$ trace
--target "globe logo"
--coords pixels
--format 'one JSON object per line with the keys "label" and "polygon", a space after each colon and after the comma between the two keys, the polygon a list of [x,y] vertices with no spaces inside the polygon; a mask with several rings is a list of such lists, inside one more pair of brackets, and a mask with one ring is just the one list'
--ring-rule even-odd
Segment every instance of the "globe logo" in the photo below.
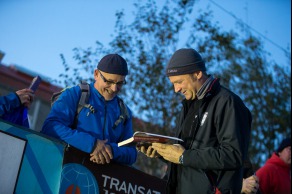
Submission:
{"label": "globe logo", "polygon": [[61,176],[61,180],[59,193],[62,194],[99,194],[99,188],[96,180],[94,176],[85,166],[75,163],[69,163],[64,165]]}

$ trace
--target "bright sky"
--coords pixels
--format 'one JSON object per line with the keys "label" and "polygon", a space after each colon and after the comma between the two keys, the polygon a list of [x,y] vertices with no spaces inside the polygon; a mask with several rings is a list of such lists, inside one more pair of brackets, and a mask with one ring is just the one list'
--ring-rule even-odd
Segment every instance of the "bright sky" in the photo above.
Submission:
{"label": "bright sky", "polygon": [[[70,61],[73,55],[72,49],[76,47],[85,48],[95,45],[95,41],[99,39],[105,46],[111,39],[115,23],[115,12],[122,9],[126,10],[127,22],[131,22],[134,0],[48,0],[44,1],[38,0],[28,0],[24,1],[12,0],[0,0],[0,50],[6,54],[1,62],[7,65],[16,64],[50,78],[56,79],[63,70],[60,54],[64,54],[69,63],[74,64],[75,61]],[[265,48],[272,53],[273,59],[281,64],[287,65],[287,61],[282,51],[279,47],[286,49],[288,47],[291,54],[291,0],[202,0],[195,5],[204,10],[208,4],[215,13],[215,20],[226,29],[230,29],[235,28],[236,19],[232,15],[246,23],[258,32],[265,36],[268,40],[262,37],[265,41]]]}

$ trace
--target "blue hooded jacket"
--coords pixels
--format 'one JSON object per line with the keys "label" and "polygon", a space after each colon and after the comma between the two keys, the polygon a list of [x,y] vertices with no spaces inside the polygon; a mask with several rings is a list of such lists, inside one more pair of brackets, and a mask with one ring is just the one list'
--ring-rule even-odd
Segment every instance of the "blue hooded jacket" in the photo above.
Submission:
{"label": "blue hooded jacket", "polygon": [[107,144],[111,146],[113,154],[113,161],[123,164],[132,164],[136,161],[137,153],[135,146],[129,147],[118,147],[117,143],[133,136],[132,123],[132,116],[128,106],[127,108],[130,115],[125,124],[121,123],[115,128],[113,130],[114,123],[120,115],[120,110],[117,97],[109,101],[105,101],[103,97],[94,87],[93,83],[89,84],[90,90],[89,104],[93,107],[95,111],[94,113],[88,108],[83,108],[79,114],[76,129],[72,129],[71,127],[73,123],[81,93],[81,90],[79,86],[68,88],[63,92],[53,106],[50,113],[45,121],[42,129],[42,133],[49,135],[62,140],[76,148],[87,153],[91,153],[95,146],[96,140],[108,140]]}

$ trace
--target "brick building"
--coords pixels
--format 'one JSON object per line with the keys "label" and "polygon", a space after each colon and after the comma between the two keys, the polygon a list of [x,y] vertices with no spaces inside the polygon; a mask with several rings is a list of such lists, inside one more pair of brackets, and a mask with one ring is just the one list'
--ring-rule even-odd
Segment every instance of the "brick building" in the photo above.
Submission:
{"label": "brick building", "polygon": [[2,64],[0,59],[0,95],[5,95],[23,88],[29,87],[30,84],[33,78],[38,75],[43,79],[40,85],[35,94],[34,101],[28,112],[29,116],[30,128],[36,131],[40,131],[43,123],[49,112],[51,107],[50,103],[50,99],[53,93],[62,89],[60,86],[55,85],[51,83],[51,80],[45,77],[34,72],[19,66],[15,65],[6,65]]}

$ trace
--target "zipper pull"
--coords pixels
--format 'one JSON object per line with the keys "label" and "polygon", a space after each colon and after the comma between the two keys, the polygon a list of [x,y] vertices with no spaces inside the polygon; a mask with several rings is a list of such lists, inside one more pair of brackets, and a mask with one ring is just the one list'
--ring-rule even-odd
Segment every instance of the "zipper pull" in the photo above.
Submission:
{"label": "zipper pull", "polygon": [[70,145],[71,144],[67,144],[65,148],[66,151],[69,151]]}
{"label": "zipper pull", "polygon": [[87,104],[83,106],[89,109],[89,110],[87,114],[88,117],[90,113],[94,114],[95,112],[94,107],[92,105],[88,104]]}

